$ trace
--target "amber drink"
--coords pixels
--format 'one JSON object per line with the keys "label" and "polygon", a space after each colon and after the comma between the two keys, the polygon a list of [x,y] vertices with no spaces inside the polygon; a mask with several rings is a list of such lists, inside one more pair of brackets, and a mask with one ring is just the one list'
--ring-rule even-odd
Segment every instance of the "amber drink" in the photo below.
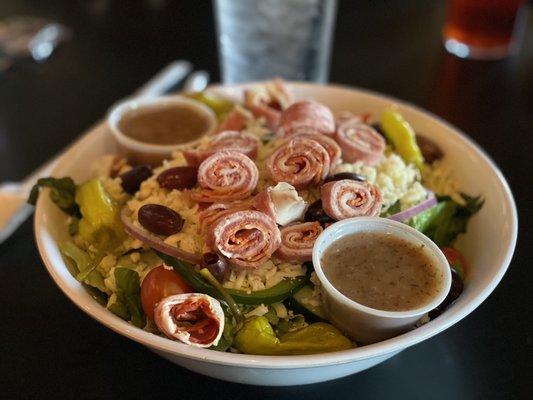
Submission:
{"label": "amber drink", "polygon": [[451,53],[463,58],[488,59],[499,59],[513,54],[517,50],[525,22],[525,0],[449,0],[447,20],[443,32],[445,48]]}

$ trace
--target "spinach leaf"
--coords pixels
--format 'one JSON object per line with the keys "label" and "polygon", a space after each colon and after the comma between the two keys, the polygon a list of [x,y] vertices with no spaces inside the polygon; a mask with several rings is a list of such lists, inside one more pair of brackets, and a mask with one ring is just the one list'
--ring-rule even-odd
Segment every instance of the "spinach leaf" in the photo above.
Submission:
{"label": "spinach leaf", "polygon": [[130,314],[126,305],[122,302],[117,299],[116,294],[115,297],[111,297],[110,300],[110,304],[107,305],[107,309],[111,311],[114,314],[123,319],[127,321],[130,320],[131,315]]}
{"label": "spinach leaf", "polygon": [[50,199],[63,211],[72,216],[80,218],[81,216],[80,210],[75,201],[76,186],[73,180],[69,177],[57,178],[49,177],[45,178],[40,178],[32,188],[27,202],[32,205],[36,204],[41,188],[47,187],[50,188]]}
{"label": "spinach leaf", "polygon": [[147,322],[141,306],[140,295],[140,281],[138,273],[136,271],[126,268],[116,268],[114,272],[115,279],[117,290],[116,292],[117,296],[117,302],[125,305],[130,315],[132,324],[138,327],[143,328]]}

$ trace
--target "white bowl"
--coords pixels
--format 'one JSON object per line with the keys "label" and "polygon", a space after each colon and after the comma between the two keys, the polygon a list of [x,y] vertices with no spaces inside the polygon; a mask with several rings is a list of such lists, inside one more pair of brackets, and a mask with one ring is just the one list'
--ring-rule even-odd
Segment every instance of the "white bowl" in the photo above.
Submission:
{"label": "white bowl", "polygon": [[[445,313],[422,327],[396,337],[370,345],[340,352],[302,356],[261,356],[225,353],[191,347],[148,333],[127,323],[98,304],[69,273],[60,255],[57,243],[68,238],[65,215],[54,206],[47,196],[40,196],[35,215],[35,234],[41,256],[52,278],[64,293],[82,310],[111,329],[145,346],[169,360],[188,369],[213,377],[235,382],[262,385],[295,385],[326,381],[355,373],[380,363],[408,347],[434,336],[459,321],[475,309],[494,289],[506,271],[514,251],[517,234],[517,214],[513,198],[508,185],[498,168],[478,146],[455,128],[444,121],[412,105],[371,92],[337,86],[323,86],[305,83],[291,83],[296,99],[311,98],[326,104],[336,111],[348,110],[358,113],[378,113],[393,102],[415,128],[436,142],[446,152],[445,163],[453,166],[461,189],[471,195],[484,194],[486,202],[481,211],[470,221],[468,233],[459,238],[457,246],[465,255],[471,266],[463,294]],[[55,171],[56,176],[71,176],[78,182],[88,177],[88,166],[96,157],[116,151],[108,131],[101,125],[76,143],[65,155]],[[240,96],[247,84],[213,88],[217,92],[230,96]],[[65,335],[69,334],[69,328],[65,327]]]}

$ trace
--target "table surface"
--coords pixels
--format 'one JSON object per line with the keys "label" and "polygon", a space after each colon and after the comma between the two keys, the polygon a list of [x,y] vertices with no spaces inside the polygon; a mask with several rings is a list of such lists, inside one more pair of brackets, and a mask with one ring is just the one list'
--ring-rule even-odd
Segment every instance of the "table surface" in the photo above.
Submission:
{"label": "table surface", "polygon": [[[531,237],[527,224],[532,221],[531,161],[533,116],[533,22],[532,18],[519,56],[502,62],[477,62],[460,60],[443,52],[439,34],[446,10],[443,1],[340,1],[331,69],[331,81],[375,90],[415,103],[450,121],[476,140],[499,165],[514,191],[521,220],[518,246],[509,271],[492,295],[471,315],[439,335],[409,349],[378,366],[356,375],[322,384],[288,388],[260,388],[223,382],[198,375],[173,365],[140,346],[108,330],[77,309],[52,282],[41,263],[34,241],[31,222],[27,222],[8,240],[0,246],[0,344],[0,390],[2,398],[116,398],[165,397],[245,399],[255,395],[263,399],[326,398],[334,395],[341,398],[424,399],[524,398],[532,383],[532,281],[528,271],[533,263]],[[141,2],[1,0],[0,18],[15,14],[40,15],[63,22],[73,30],[73,38],[42,65],[25,61],[0,77],[0,180],[20,180],[100,118],[111,104],[129,94],[172,59],[186,58],[218,79],[218,65],[211,7],[209,1],[151,1]]]}

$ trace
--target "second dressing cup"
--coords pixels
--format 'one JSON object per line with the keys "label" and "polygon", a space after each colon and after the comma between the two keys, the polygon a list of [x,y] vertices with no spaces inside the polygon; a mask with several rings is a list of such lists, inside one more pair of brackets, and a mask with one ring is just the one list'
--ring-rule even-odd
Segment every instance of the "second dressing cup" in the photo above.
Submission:
{"label": "second dressing cup", "polygon": [[[313,250],[313,262],[316,274],[321,284],[324,307],[330,321],[354,340],[363,343],[373,343],[390,338],[410,330],[421,317],[439,305],[446,298],[451,286],[451,274],[449,265],[444,255],[437,245],[422,233],[402,223],[379,217],[357,217],[336,222],[324,230],[316,240]],[[439,289],[430,302],[421,307],[406,311],[387,311],[371,308],[352,300],[344,295],[331,284],[323,272],[321,260],[324,251],[332,244],[345,236],[363,232],[368,233],[386,233],[404,240],[416,245],[426,245],[427,255],[443,277]]]}

